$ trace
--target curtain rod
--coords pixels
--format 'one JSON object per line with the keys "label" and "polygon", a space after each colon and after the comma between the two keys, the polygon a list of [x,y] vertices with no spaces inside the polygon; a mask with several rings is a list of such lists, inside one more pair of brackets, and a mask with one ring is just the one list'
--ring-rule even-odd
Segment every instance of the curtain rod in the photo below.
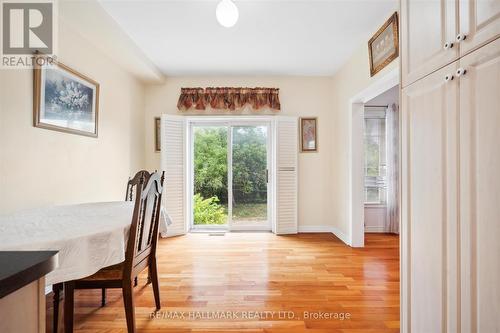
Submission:
{"label": "curtain rod", "polygon": [[386,107],[386,108],[390,106],[388,105],[366,105],[363,107]]}

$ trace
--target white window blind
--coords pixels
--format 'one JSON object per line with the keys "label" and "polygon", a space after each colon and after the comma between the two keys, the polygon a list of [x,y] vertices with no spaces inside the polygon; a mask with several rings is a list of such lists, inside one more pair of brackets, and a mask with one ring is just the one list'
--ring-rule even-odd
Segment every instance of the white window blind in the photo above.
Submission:
{"label": "white window blind", "polygon": [[298,119],[295,117],[290,117],[278,116],[275,122],[275,145],[276,153],[275,210],[275,225],[273,229],[276,234],[293,234],[298,232],[297,221],[297,211],[298,189],[297,183],[298,171],[297,154],[298,156]]}
{"label": "white window blind", "polygon": [[186,211],[185,194],[186,188],[185,159],[186,161],[185,142],[186,138],[185,133],[185,119],[181,116],[177,116],[163,115],[161,119],[161,165],[165,173],[163,200],[163,204],[171,218],[172,223],[167,229],[167,236],[173,236],[187,233],[186,218]]}

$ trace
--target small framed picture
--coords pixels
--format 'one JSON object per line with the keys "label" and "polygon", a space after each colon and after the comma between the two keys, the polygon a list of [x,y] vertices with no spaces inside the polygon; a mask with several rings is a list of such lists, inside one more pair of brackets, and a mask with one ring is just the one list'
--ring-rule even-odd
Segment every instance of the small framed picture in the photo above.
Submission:
{"label": "small framed picture", "polygon": [[370,75],[373,76],[385,67],[391,62],[399,56],[399,51],[398,15],[396,11],[384,24],[369,41],[368,43],[370,67]]}
{"label": "small framed picture", "polygon": [[155,117],[155,152],[160,152],[161,150],[161,118],[159,117]]}
{"label": "small framed picture", "polygon": [[54,61],[50,64],[42,66],[35,67],[34,72],[34,126],[36,127],[92,137],[98,137],[99,86],[97,82],[59,62]]}
{"label": "small framed picture", "polygon": [[300,118],[300,138],[301,152],[318,152],[317,129],[317,120],[316,116],[311,118]]}

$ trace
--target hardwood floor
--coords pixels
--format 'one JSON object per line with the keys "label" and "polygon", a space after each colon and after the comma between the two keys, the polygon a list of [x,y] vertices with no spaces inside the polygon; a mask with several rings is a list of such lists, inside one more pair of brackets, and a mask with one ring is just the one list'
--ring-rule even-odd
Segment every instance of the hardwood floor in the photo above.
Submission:
{"label": "hardwood floor", "polygon": [[[277,236],[270,233],[229,233],[224,236],[210,236],[206,234],[196,234],[161,240],[159,244],[159,272],[162,310],[152,320],[151,313],[154,309],[154,299],[151,285],[145,286],[147,275],[140,276],[139,286],[135,288],[136,319],[138,332],[281,332],[345,332],[399,332],[399,241],[397,235],[367,234],[365,249],[351,249],[331,234],[302,234],[290,236]],[[75,333],[100,332],[105,333],[126,332],[125,314],[120,290],[109,290],[107,306],[100,308],[100,291],[78,290],[75,296]],[[51,295],[47,295],[48,309],[47,332],[51,332]],[[324,313],[330,314],[331,318],[325,318]]]}

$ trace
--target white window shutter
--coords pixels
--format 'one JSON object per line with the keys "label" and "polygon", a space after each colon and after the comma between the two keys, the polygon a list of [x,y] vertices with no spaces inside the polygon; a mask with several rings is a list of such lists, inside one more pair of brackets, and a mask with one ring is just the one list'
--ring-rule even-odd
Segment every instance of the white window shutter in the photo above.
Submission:
{"label": "white window shutter", "polygon": [[187,230],[186,225],[185,181],[186,177],[185,170],[186,170],[185,163],[186,158],[185,145],[186,134],[185,133],[185,121],[184,117],[180,116],[162,115],[161,122],[161,166],[165,173],[163,200],[163,204],[172,221],[171,225],[167,226],[167,236],[172,236],[185,234]]}
{"label": "white window shutter", "polygon": [[273,229],[276,234],[294,234],[298,232],[297,220],[298,210],[298,134],[298,119],[295,117],[278,116],[275,120],[276,175],[275,184],[275,225]]}

